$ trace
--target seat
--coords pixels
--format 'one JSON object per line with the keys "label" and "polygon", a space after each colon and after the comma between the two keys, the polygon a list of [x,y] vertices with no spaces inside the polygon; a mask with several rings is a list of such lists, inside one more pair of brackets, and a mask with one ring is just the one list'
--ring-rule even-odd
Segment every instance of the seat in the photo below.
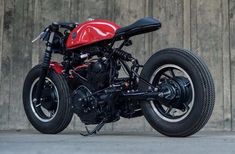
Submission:
{"label": "seat", "polygon": [[161,28],[161,24],[160,21],[151,17],[146,17],[138,20],[134,23],[128,26],[122,27],[118,29],[117,29],[116,33],[116,37],[120,39],[123,38],[127,38],[136,35],[151,32],[157,30]]}

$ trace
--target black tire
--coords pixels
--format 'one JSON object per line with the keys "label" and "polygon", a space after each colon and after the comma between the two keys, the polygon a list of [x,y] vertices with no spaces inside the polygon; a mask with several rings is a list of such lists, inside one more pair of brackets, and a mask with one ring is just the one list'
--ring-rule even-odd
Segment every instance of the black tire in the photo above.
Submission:
{"label": "black tire", "polygon": [[[215,93],[213,80],[208,68],[201,58],[189,51],[185,50],[172,48],[173,49],[164,49],[154,54],[150,58],[146,63],[141,73],[141,77],[148,81],[149,81],[155,70],[164,65],[171,64],[176,65],[185,70],[190,77],[192,81],[194,88],[195,95],[192,108],[188,115],[183,119],[179,121],[175,122],[168,121],[157,114],[154,110],[150,103],[151,102],[142,102],[141,107],[145,117],[152,127],[159,132],[167,136],[176,137],[184,137],[189,136],[199,131],[208,121],[212,113],[214,105],[215,99]],[[146,89],[147,87],[142,81],[140,84],[140,89]]]}
{"label": "black tire", "polygon": [[62,75],[56,73],[52,70],[48,71],[47,78],[51,81],[52,81],[57,90],[59,98],[58,103],[58,108],[56,108],[57,112],[56,113],[52,119],[48,121],[43,121],[38,118],[32,108],[31,102],[30,101],[31,97],[30,93],[31,87],[35,81],[39,78],[41,70],[41,65],[36,65],[38,66],[33,67],[27,75],[24,83],[23,90],[23,101],[24,109],[28,119],[35,129],[36,129],[42,133],[49,134],[54,134],[58,133],[62,131],[67,127],[70,122],[72,118],[73,114],[71,111],[71,103],[69,89],[67,83],[65,79]]}

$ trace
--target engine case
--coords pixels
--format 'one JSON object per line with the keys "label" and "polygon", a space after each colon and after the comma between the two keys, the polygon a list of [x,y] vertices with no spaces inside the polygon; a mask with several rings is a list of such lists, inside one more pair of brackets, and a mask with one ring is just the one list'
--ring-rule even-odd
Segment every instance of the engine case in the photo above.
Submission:
{"label": "engine case", "polygon": [[89,84],[92,85],[92,90],[98,90],[107,87],[109,84],[109,64],[105,63],[106,62],[101,59],[101,58],[96,61],[97,62],[92,62],[88,67],[87,75],[87,79]]}

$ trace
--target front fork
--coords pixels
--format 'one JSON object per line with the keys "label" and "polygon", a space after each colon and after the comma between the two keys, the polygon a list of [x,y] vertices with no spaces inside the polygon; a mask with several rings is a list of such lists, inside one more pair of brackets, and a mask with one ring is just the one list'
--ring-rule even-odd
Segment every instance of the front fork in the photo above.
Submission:
{"label": "front fork", "polygon": [[48,42],[46,44],[47,47],[46,48],[44,55],[41,72],[37,86],[36,93],[36,97],[38,104],[39,104],[42,92],[43,87],[44,85],[45,79],[47,75],[49,69],[52,53],[52,48],[51,46],[53,42],[55,32],[51,32],[50,35]]}

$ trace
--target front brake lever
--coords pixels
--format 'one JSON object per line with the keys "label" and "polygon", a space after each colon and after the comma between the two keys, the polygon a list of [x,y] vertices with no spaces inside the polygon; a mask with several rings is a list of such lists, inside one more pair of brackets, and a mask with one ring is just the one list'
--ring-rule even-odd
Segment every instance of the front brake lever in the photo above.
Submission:
{"label": "front brake lever", "polygon": [[32,44],[33,43],[39,39],[41,38],[41,37],[45,32],[44,31],[40,33],[36,38],[32,40]]}
{"label": "front brake lever", "polygon": [[44,29],[44,31],[39,34],[36,38],[32,40],[32,44],[33,43],[39,39],[44,40],[44,39],[48,33],[49,29],[48,27]]}

